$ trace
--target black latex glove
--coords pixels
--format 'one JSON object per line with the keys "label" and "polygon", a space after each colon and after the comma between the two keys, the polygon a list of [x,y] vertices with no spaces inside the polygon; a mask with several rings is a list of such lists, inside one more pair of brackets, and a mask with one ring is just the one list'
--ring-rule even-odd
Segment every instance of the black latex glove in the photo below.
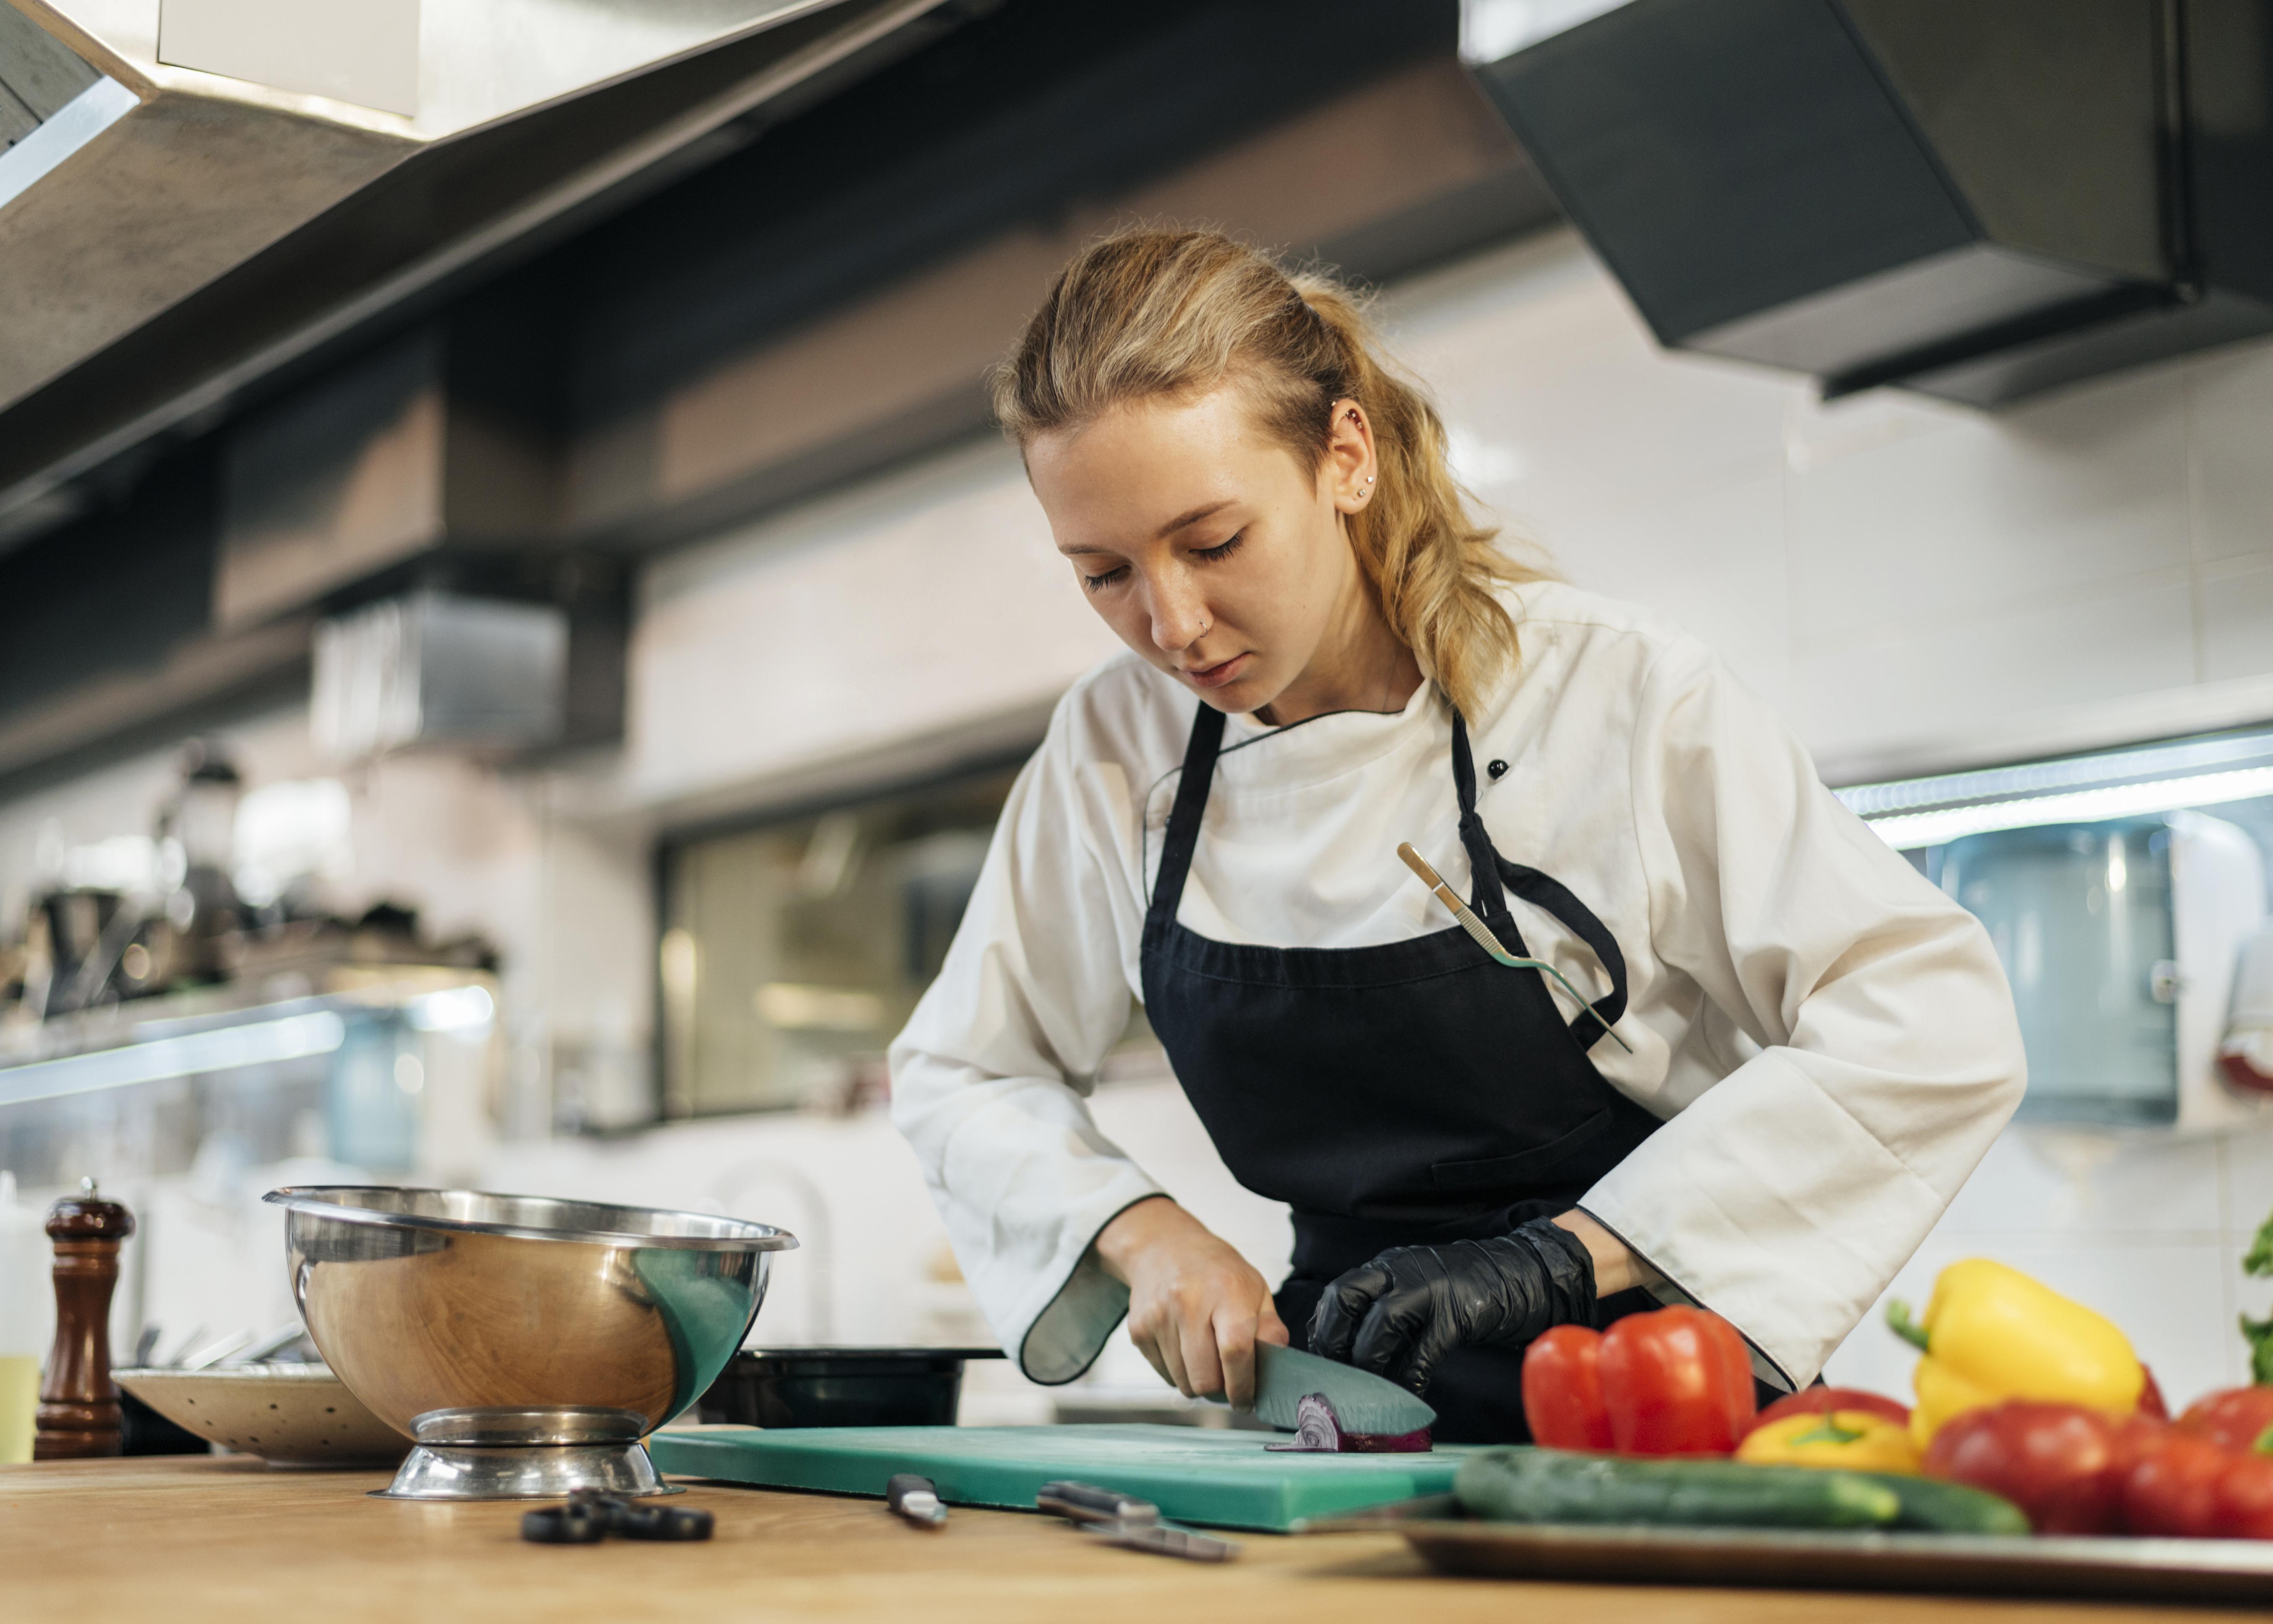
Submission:
{"label": "black latex glove", "polygon": [[1395,1247],[1333,1280],[1320,1299],[1308,1331],[1310,1351],[1381,1375],[1422,1393],[1446,1350],[1467,1344],[1524,1345],[1557,1324],[1597,1325],[1599,1320],[1592,1259],[1579,1238],[1548,1220],[1538,1218],[1506,1236],[1437,1245]]}

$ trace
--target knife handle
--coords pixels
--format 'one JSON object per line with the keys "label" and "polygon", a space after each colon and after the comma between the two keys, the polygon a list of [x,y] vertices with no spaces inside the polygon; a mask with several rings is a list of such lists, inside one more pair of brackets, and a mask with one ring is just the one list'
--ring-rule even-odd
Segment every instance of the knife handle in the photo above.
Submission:
{"label": "knife handle", "polygon": [[889,1510],[918,1526],[938,1527],[946,1522],[946,1508],[938,1496],[934,1480],[911,1472],[892,1475],[886,1486],[885,1498]]}
{"label": "knife handle", "polygon": [[1080,1522],[1118,1523],[1138,1527],[1159,1522],[1159,1508],[1152,1503],[1116,1491],[1069,1480],[1058,1480],[1043,1485],[1037,1495],[1037,1507]]}

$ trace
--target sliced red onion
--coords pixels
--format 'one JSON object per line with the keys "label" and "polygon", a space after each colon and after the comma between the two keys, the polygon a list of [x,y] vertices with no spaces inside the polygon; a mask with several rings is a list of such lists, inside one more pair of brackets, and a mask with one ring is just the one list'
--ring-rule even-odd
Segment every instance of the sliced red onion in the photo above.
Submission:
{"label": "sliced red onion", "polygon": [[1267,1450],[1281,1452],[1405,1453],[1430,1452],[1433,1447],[1430,1429],[1423,1428],[1400,1434],[1346,1432],[1330,1401],[1323,1394],[1309,1394],[1297,1400],[1297,1427],[1294,1441],[1266,1445]]}

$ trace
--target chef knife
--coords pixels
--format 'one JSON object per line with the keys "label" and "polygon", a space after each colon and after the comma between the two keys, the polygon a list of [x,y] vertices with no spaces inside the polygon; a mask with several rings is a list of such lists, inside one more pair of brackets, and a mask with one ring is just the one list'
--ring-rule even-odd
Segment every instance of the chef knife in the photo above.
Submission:
{"label": "chef knife", "polygon": [[1437,1412],[1412,1392],[1377,1375],[1311,1354],[1267,1343],[1257,1343],[1257,1414],[1265,1424],[1286,1431],[1296,1430],[1298,1402],[1306,1395],[1319,1394],[1327,1399],[1343,1432],[1358,1433],[1405,1434],[1433,1426]]}

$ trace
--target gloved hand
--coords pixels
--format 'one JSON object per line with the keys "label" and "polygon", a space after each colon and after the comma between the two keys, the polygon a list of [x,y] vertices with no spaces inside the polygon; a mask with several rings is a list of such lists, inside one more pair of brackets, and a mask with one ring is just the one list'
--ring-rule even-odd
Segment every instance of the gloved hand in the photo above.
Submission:
{"label": "gloved hand", "polygon": [[1522,1346],[1557,1323],[1599,1324],[1592,1259],[1578,1236],[1540,1218],[1505,1236],[1437,1245],[1395,1247],[1335,1279],[1320,1299],[1308,1331],[1310,1351],[1362,1368],[1424,1393],[1441,1357],[1453,1347],[1476,1343]]}

